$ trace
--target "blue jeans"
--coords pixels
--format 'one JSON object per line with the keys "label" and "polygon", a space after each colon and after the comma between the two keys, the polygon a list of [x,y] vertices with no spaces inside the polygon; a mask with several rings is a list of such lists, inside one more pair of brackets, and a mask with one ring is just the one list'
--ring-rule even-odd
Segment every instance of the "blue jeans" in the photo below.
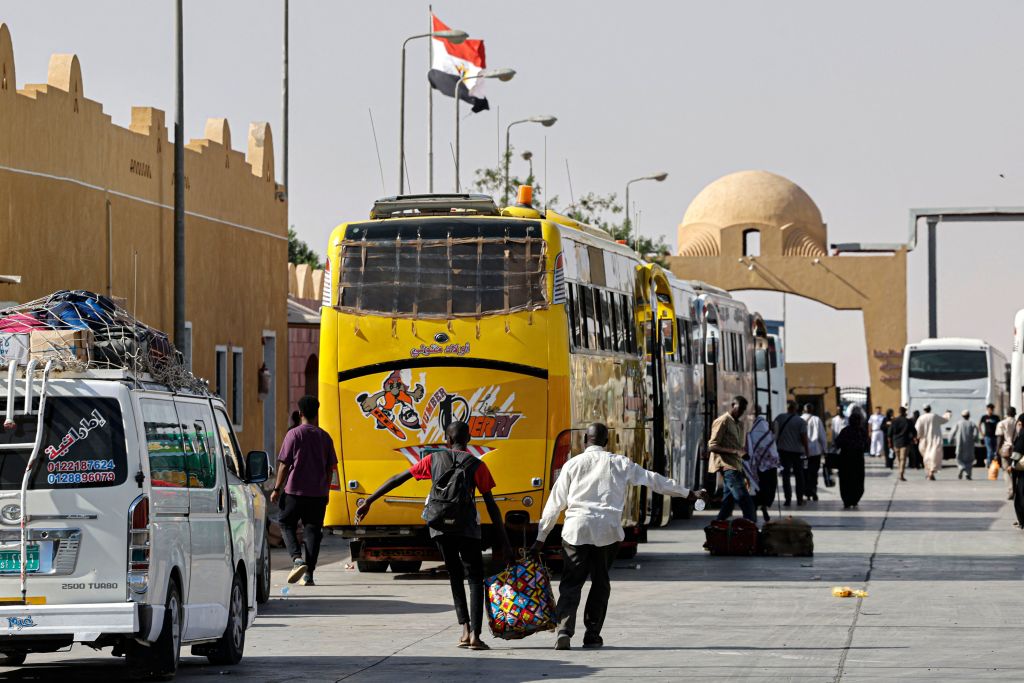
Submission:
{"label": "blue jeans", "polygon": [[984,444],[986,451],[986,467],[990,466],[993,459],[997,458],[997,437],[993,436],[984,436]]}
{"label": "blue jeans", "polygon": [[734,504],[738,502],[745,519],[756,523],[756,512],[754,503],[745,486],[745,477],[741,472],[734,470],[723,470],[724,492],[719,513],[718,512],[717,520],[727,520],[733,515]]}

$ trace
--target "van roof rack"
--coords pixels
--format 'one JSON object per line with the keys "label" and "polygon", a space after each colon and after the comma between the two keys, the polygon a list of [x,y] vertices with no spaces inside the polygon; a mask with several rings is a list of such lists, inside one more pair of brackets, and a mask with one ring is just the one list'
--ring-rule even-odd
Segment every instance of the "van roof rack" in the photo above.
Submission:
{"label": "van roof rack", "polygon": [[370,219],[384,219],[405,216],[427,215],[470,214],[488,216],[496,216],[500,215],[497,207],[492,197],[485,194],[467,194],[423,194],[390,196],[376,200],[370,213]]}

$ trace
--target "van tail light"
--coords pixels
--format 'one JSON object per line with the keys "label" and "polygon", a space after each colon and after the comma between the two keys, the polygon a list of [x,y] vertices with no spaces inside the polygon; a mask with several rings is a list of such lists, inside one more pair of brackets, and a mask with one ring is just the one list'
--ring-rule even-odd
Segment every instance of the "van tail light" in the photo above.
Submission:
{"label": "van tail light", "polygon": [[341,490],[339,475],[336,468],[332,473],[330,485],[330,490]]}
{"label": "van tail light", "polygon": [[552,454],[551,469],[551,485],[553,486],[562,469],[569,458],[571,443],[571,433],[568,429],[560,433],[556,439]]}
{"label": "van tail light", "polygon": [[151,542],[150,509],[148,495],[139,495],[129,507],[128,522],[128,585],[131,593],[138,595],[146,593],[148,589],[148,578],[150,564]]}

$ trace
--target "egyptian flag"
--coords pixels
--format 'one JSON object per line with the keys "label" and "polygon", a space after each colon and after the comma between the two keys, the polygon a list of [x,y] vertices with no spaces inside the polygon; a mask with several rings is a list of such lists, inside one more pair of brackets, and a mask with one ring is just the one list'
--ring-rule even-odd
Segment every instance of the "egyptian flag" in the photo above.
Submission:
{"label": "egyptian flag", "polygon": [[[486,67],[485,49],[483,40],[468,39],[459,44],[452,44],[449,40],[440,38],[431,38],[432,65],[427,75],[431,86],[445,95],[453,97],[460,78],[471,78],[458,88],[460,99],[472,105],[472,111],[477,112],[489,109],[488,101],[483,95],[483,78],[472,78]],[[433,32],[451,29],[432,14]]]}

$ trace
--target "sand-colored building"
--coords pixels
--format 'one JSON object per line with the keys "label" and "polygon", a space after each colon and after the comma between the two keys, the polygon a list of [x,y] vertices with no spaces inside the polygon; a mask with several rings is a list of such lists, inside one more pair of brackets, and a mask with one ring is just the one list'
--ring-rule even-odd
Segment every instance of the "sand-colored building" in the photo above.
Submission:
{"label": "sand-colored building", "polygon": [[836,382],[836,364],[829,362],[804,362],[796,363],[786,362],[785,367],[788,395],[788,399],[795,400],[801,407],[808,403],[815,406],[816,414],[823,418],[827,415],[836,415],[839,410],[839,400]]}
{"label": "sand-colored building", "polygon": [[[86,289],[118,297],[147,324],[169,331],[173,328],[173,154],[164,112],[150,107],[133,107],[129,128],[114,125],[99,103],[85,97],[83,73],[76,55],[52,55],[45,84],[18,84],[10,31],[0,23],[0,244],[0,273],[21,275],[21,284],[0,286],[0,300],[25,302],[59,289]],[[287,207],[281,187],[275,183],[272,135],[267,123],[251,124],[244,139],[245,153],[233,149],[230,128],[225,119],[208,119],[204,138],[188,142],[185,157],[186,235],[186,315],[192,338],[183,350],[194,371],[225,397],[245,449],[277,449],[287,423],[287,280],[283,269],[287,259]]]}
{"label": "sand-colored building", "polygon": [[875,402],[891,408],[899,405],[902,352],[907,340],[906,248],[883,252],[848,254],[829,250],[826,225],[816,204],[804,190],[786,178],[764,171],[743,171],[724,176],[706,186],[691,202],[678,229],[678,255],[668,258],[672,271],[681,278],[705,281],[728,290],[770,290],[800,295],[840,310],[862,310],[863,316],[871,389]]}

